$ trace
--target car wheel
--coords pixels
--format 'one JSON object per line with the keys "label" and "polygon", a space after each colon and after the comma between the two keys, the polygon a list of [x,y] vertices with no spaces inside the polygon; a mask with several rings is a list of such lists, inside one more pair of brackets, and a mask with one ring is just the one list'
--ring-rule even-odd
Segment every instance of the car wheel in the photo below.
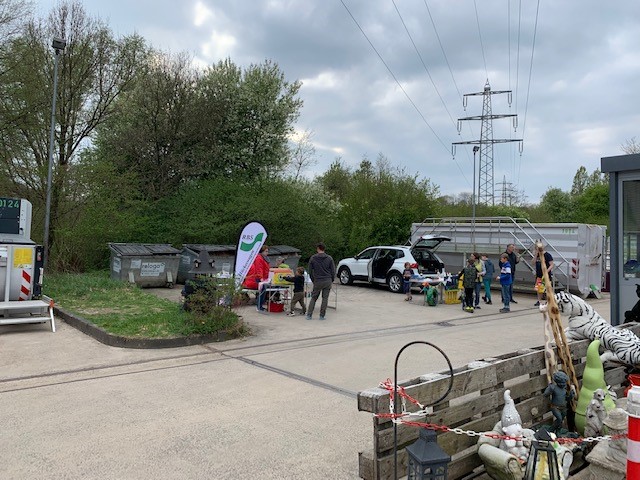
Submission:
{"label": "car wheel", "polygon": [[339,280],[342,285],[351,285],[353,282],[353,278],[350,271],[347,267],[341,267],[338,273]]}
{"label": "car wheel", "polygon": [[387,281],[390,291],[394,293],[401,293],[403,289],[403,279],[401,275],[396,272],[392,272],[389,276]]}

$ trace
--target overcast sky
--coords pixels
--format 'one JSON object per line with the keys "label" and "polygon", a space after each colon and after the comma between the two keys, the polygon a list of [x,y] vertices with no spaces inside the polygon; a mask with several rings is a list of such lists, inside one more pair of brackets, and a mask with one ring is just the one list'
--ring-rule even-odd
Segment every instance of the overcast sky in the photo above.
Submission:
{"label": "overcast sky", "polygon": [[[493,156],[495,191],[499,194],[504,179],[526,195],[528,201],[535,204],[550,186],[569,191],[576,170],[583,165],[590,172],[600,167],[600,157],[623,154],[619,146],[633,137],[640,138],[640,102],[637,90],[640,73],[640,1],[427,0],[83,0],[87,12],[106,21],[118,36],[136,32],[164,51],[191,53],[198,64],[211,64],[227,57],[242,67],[269,59],[278,63],[289,81],[302,80],[301,97],[305,102],[295,129],[312,131],[319,163],[307,174],[322,173],[337,156],[347,165],[356,167],[365,155],[374,160],[380,152],[394,165],[432,180],[444,195],[471,192],[473,179],[472,145],[459,145],[454,159],[451,153],[451,142],[480,140],[480,121],[464,122],[459,136],[457,118],[482,115],[483,96],[468,97],[465,111],[462,95],[483,91],[487,79],[492,90],[512,90],[511,106],[506,95],[491,95],[492,114],[517,114],[517,131],[509,118],[493,121],[493,139],[524,139],[520,155],[518,143],[495,144]],[[38,12],[48,12],[55,0],[37,0]]]}

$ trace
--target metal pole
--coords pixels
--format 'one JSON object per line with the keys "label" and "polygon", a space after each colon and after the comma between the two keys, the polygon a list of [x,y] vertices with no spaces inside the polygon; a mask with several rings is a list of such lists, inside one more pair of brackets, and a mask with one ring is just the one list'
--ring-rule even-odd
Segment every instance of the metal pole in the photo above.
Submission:
{"label": "metal pole", "polygon": [[58,73],[58,63],[59,57],[66,45],[65,41],[54,37],[52,46],[55,52],[54,59],[54,77],[52,103],[50,129],[48,156],[48,165],[47,184],[45,212],[44,235],[43,244],[44,248],[43,257],[43,269],[46,268],[49,255],[49,241],[50,221],[51,199],[52,181],[53,159],[54,138],[55,128],[55,120],[57,93]]}
{"label": "metal pole", "polygon": [[[441,354],[445,359],[449,368],[449,381],[447,389],[442,396],[435,401],[424,405],[424,407],[428,407],[437,404],[446,398],[452,389],[454,376],[453,368],[449,358],[442,349],[431,343],[426,341],[413,341],[403,346],[397,354],[394,363],[394,388],[393,397],[394,403],[393,414],[398,415],[398,404],[399,400],[398,391],[398,364],[400,356],[407,347],[417,344],[423,344],[432,347],[441,353]],[[393,428],[394,454],[394,471],[393,480],[398,480],[398,465],[397,448],[398,444],[397,423],[394,417]]]}
{"label": "metal pole", "polygon": [[473,146],[473,182],[472,205],[472,239],[473,249],[475,253],[476,248],[475,237],[476,210],[476,174],[475,176],[476,168],[476,154],[480,148],[477,146]]}

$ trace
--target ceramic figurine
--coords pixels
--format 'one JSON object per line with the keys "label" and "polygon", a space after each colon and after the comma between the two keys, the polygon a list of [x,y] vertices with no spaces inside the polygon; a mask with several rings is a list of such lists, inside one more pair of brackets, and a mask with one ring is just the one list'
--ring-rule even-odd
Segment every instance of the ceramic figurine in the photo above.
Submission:
{"label": "ceramic figurine", "polygon": [[583,373],[582,384],[579,394],[576,409],[576,425],[578,433],[583,434],[586,423],[586,409],[593,397],[595,391],[599,389],[603,390],[605,394],[604,406],[608,412],[615,407],[615,403],[607,393],[608,391],[606,382],[604,376],[604,370],[599,353],[600,340],[594,340],[589,345],[587,351],[585,369]]}
{"label": "ceramic figurine", "polygon": [[546,397],[550,397],[551,401],[551,410],[554,417],[554,422],[551,429],[555,432],[562,427],[567,411],[567,402],[570,402],[574,395],[574,390],[567,391],[567,386],[570,379],[564,371],[558,371],[553,374],[552,378],[553,382],[546,388],[543,394]]}
{"label": "ceramic figurine", "polygon": [[504,395],[505,404],[502,411],[501,420],[501,426],[504,433],[511,437],[517,437],[521,440],[503,439],[501,440],[499,448],[517,457],[523,463],[527,461],[529,453],[529,448],[523,441],[523,430],[521,418],[515,407],[515,404],[510,395],[510,390],[505,390]]}
{"label": "ceramic figurine", "polygon": [[594,398],[592,399],[587,407],[586,414],[586,421],[584,431],[584,437],[594,437],[602,434],[603,424],[607,414],[604,404],[604,395],[601,396],[597,393],[603,391],[599,388],[594,394]]}

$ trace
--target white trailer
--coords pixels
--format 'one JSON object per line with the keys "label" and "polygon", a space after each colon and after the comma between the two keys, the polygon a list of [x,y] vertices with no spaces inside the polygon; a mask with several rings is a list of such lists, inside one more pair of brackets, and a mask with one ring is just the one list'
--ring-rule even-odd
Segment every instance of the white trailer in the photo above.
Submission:
{"label": "white trailer", "polygon": [[531,223],[526,219],[506,217],[452,217],[448,218],[427,218],[422,223],[412,223],[410,242],[424,234],[433,234],[451,237],[451,242],[445,242],[439,246],[438,254],[445,264],[448,271],[457,272],[464,266],[465,259],[471,252],[486,253],[496,266],[500,254],[505,251],[507,244],[514,243],[517,252],[523,257],[516,267],[515,286],[520,289],[533,291],[535,277],[535,270],[532,264],[535,242],[540,239],[554,259],[554,279],[557,288],[568,288],[571,292],[584,296],[595,290],[599,292],[603,283],[605,259],[606,226],[575,223]]}

